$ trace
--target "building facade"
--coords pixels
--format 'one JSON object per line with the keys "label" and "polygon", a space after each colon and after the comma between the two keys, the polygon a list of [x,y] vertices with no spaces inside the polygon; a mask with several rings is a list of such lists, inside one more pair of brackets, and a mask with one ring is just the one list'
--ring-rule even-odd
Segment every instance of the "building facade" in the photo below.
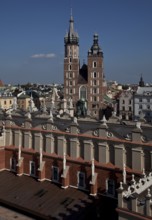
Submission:
{"label": "building facade", "polygon": [[135,99],[133,100],[134,106],[134,114],[135,118],[139,119],[140,118],[144,118],[146,121],[151,122],[152,120],[152,87],[141,87],[139,86],[137,90],[134,94],[133,98]]}
{"label": "building facade", "polygon": [[119,116],[123,117],[121,118],[127,120],[132,120],[133,116],[133,92],[129,90],[130,91],[122,91],[120,95],[119,96]]}

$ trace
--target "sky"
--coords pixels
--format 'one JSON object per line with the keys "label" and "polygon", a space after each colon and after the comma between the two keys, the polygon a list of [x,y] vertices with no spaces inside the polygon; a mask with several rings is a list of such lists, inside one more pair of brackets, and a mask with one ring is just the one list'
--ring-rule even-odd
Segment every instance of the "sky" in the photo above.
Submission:
{"label": "sky", "polygon": [[0,79],[6,84],[41,83],[39,84],[63,83],[63,77],[64,71],[63,67],[64,55],[64,37],[69,27],[69,21],[72,7],[72,14],[74,18],[74,29],[79,33],[80,56],[80,64],[82,65],[84,60],[87,65],[87,53],[93,43],[93,36],[96,32],[99,36],[99,42],[104,54],[104,73],[107,81],[116,81],[123,84],[134,83],[138,83],[141,76],[142,75],[145,82],[152,83],[152,0],[0,0]]}

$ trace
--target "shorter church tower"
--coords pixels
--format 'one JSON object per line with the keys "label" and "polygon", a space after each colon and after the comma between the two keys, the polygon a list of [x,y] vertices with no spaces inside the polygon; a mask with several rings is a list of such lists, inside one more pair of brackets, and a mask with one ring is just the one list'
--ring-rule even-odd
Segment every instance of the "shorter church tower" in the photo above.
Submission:
{"label": "shorter church tower", "polygon": [[89,51],[88,52],[88,90],[87,94],[88,98],[88,108],[91,113],[91,115],[96,117],[99,113],[99,110],[102,108],[103,104],[103,94],[105,89],[104,87],[104,83],[103,64],[103,53],[99,45],[98,40],[98,35],[96,34],[94,34],[93,39],[93,44]]}

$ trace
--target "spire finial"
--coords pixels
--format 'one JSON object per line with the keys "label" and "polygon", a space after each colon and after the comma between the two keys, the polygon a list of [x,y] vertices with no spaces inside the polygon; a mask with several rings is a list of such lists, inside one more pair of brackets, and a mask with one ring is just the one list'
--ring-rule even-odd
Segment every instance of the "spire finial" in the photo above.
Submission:
{"label": "spire finial", "polygon": [[71,7],[71,18],[72,16],[72,5]]}

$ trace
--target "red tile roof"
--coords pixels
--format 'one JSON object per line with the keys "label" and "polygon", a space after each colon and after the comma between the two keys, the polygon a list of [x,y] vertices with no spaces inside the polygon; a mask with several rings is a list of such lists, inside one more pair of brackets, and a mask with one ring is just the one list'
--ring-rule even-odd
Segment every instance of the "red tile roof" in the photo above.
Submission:
{"label": "red tile roof", "polygon": [[12,173],[7,171],[2,171],[0,174],[0,203],[7,205],[11,207],[30,214],[36,217],[36,219],[84,219],[80,218],[90,211],[94,201],[93,197],[90,197],[88,193],[79,190],[74,188],[61,189],[61,187],[50,182],[49,181],[39,182],[31,177],[23,175],[24,176],[19,177]]}

